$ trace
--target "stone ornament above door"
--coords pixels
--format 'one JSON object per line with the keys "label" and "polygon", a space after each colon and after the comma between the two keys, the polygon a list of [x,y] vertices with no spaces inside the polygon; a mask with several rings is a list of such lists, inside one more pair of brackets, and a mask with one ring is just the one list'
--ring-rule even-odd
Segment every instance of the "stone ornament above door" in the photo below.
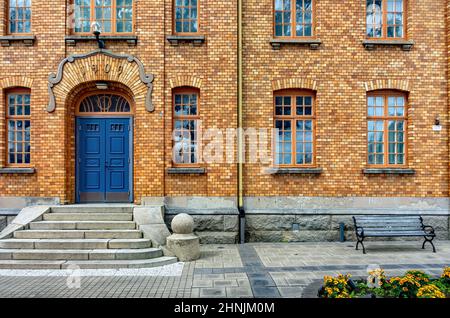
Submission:
{"label": "stone ornament above door", "polygon": [[59,104],[64,105],[64,102],[69,93],[78,85],[86,82],[105,81],[119,82],[127,86],[132,92],[137,105],[143,99],[146,111],[150,112],[154,112],[154,106],[152,102],[152,95],[154,74],[146,74],[142,62],[137,58],[131,55],[121,55],[112,53],[106,50],[99,49],[88,53],[69,56],[61,61],[56,74],[53,73],[49,75],[48,84],[49,102],[47,108],[47,112],[53,112]]}

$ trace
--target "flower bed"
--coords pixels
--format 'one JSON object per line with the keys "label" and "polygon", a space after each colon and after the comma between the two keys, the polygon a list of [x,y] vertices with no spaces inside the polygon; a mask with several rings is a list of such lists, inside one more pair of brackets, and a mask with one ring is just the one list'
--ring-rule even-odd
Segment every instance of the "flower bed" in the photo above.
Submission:
{"label": "flower bed", "polygon": [[359,280],[352,281],[350,273],[346,275],[340,274],[336,277],[328,276],[324,277],[323,285],[320,289],[318,295],[321,298],[357,298],[362,297],[397,298],[450,298],[450,267],[445,267],[440,278],[434,278],[422,271],[416,270],[412,270],[408,271],[402,276],[387,278],[383,269],[378,269],[370,272],[367,281]]}

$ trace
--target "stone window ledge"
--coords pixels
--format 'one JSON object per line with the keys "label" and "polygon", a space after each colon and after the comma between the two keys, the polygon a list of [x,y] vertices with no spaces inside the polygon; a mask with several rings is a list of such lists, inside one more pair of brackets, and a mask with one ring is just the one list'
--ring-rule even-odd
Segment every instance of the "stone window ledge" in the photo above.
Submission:
{"label": "stone window ledge", "polygon": [[174,46],[178,46],[180,42],[192,42],[194,46],[199,46],[206,42],[206,37],[203,35],[168,35],[170,36],[166,36],[167,41],[172,45]]}
{"label": "stone window ledge", "polygon": [[[100,40],[109,41],[119,41],[127,42],[129,46],[135,46],[137,45],[138,37],[136,36],[131,36],[113,35],[109,36],[105,35],[103,36],[99,36]],[[77,42],[88,41],[96,41],[96,40],[95,36],[81,35],[70,35],[65,37],[65,41],[68,46],[76,46]]]}
{"label": "stone window ledge", "polygon": [[4,168],[0,168],[0,174],[33,174],[36,172],[35,168],[20,168],[6,167]]}
{"label": "stone window ledge", "polygon": [[371,39],[369,40],[365,40],[362,42],[364,46],[367,50],[375,50],[376,46],[399,46],[401,47],[403,51],[409,51],[411,50],[413,45],[415,44],[414,41],[408,40],[383,40]]}
{"label": "stone window ledge", "polygon": [[322,173],[324,169],[320,168],[270,168],[266,170],[267,173],[272,174],[312,174],[317,175]]}
{"label": "stone window ledge", "polygon": [[414,169],[404,168],[365,168],[367,169],[363,169],[363,173],[369,175],[388,174],[393,174],[404,175],[402,174],[410,175],[415,174],[415,170]]}
{"label": "stone window ledge", "polygon": [[206,169],[205,168],[189,167],[173,167],[167,169],[168,174],[204,174],[206,173]]}
{"label": "stone window ledge", "polygon": [[273,38],[269,41],[271,45],[274,50],[278,50],[280,49],[282,45],[309,45],[310,49],[314,50],[318,49],[319,45],[323,42],[319,39],[281,39]]}
{"label": "stone window ledge", "polygon": [[29,47],[33,46],[36,39],[36,36],[32,35],[26,35],[22,36],[16,35],[8,35],[6,36],[0,36],[0,42],[1,46],[6,47],[10,46],[12,41],[13,42],[23,42],[25,46],[29,46]]}

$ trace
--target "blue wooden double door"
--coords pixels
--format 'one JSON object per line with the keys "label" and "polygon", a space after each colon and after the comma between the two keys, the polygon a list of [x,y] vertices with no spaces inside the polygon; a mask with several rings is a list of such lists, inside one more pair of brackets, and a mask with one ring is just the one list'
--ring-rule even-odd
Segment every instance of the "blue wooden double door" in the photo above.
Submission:
{"label": "blue wooden double door", "polygon": [[77,117],[76,122],[76,202],[132,202],[132,130],[132,122],[131,118],[90,118]]}

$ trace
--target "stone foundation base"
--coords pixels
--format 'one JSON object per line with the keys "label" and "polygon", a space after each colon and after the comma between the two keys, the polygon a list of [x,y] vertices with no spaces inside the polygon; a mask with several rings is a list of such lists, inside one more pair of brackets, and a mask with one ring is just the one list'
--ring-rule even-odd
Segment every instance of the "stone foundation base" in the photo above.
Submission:
{"label": "stone foundation base", "polygon": [[[190,213],[194,220],[194,232],[200,239],[200,244],[234,244],[238,242],[238,215],[197,215]],[[165,215],[165,222],[171,231],[170,225],[172,220],[175,215],[173,214]]]}
{"label": "stone foundation base", "polygon": [[[355,242],[356,240],[352,216],[336,215],[319,215],[315,216],[307,215],[288,215],[246,215],[246,241],[251,242],[303,242],[336,241],[340,241],[340,235],[339,224],[344,222],[344,230],[345,240]],[[423,216],[424,224],[433,226],[437,235],[436,239],[446,240],[450,239],[449,228],[450,216]],[[368,238],[367,241],[374,240],[417,240],[418,238],[402,238]]]}

